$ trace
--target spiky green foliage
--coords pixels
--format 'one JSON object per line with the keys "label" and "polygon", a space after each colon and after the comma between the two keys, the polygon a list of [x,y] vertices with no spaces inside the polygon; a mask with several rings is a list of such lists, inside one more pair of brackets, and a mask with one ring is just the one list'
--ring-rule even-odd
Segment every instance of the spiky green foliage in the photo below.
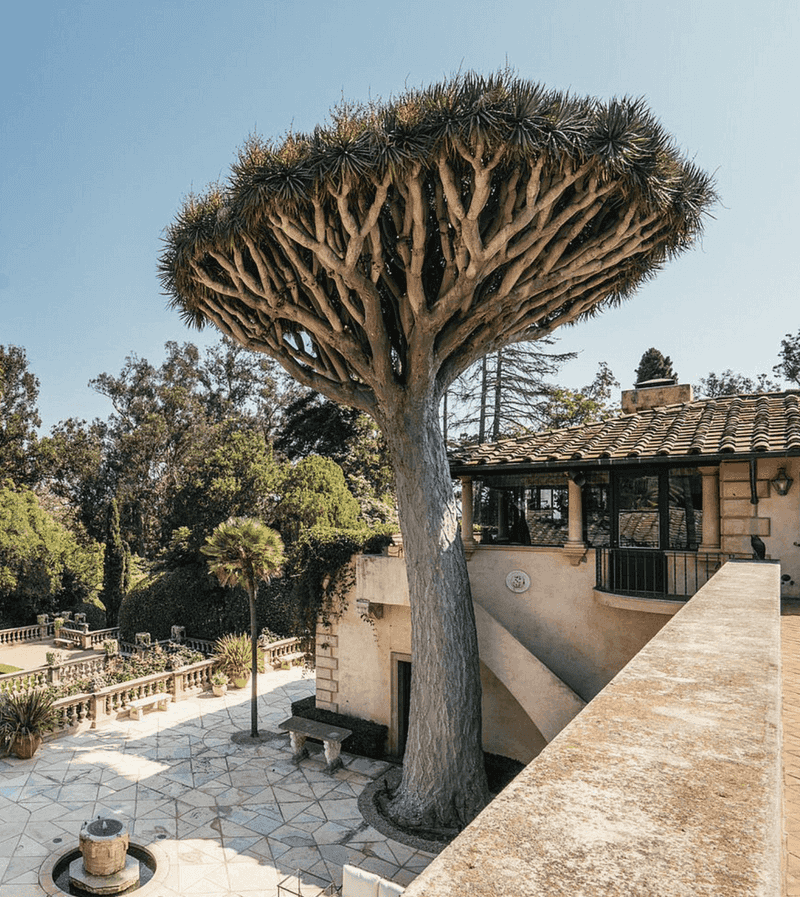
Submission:
{"label": "spiky green foliage", "polygon": [[210,571],[224,587],[240,587],[253,596],[259,582],[268,580],[283,564],[283,545],[279,534],[254,518],[231,518],[218,526],[200,550],[207,557]]}
{"label": "spiky green foliage", "polygon": [[326,126],[273,143],[252,136],[242,148],[227,183],[213,185],[204,196],[190,196],[168,233],[160,269],[165,290],[187,320],[199,325],[209,321],[247,345],[278,358],[300,381],[367,411],[375,409],[375,389],[387,380],[401,385],[420,375],[421,364],[432,372],[439,392],[473,361],[499,345],[544,334],[625,297],[669,259],[692,244],[715,197],[711,179],[683,157],[641,99],[596,100],[556,92],[503,72],[487,77],[467,73],[424,89],[409,91],[388,103],[339,106]]}
{"label": "spiky green foliage", "polygon": [[0,741],[11,741],[14,736],[43,735],[53,723],[53,696],[48,691],[38,690],[0,696]]}
{"label": "spiky green foliage", "polygon": [[279,534],[254,518],[231,518],[217,527],[200,550],[207,558],[210,570],[224,587],[243,587],[248,594],[250,609],[251,649],[251,667],[254,671],[251,686],[251,738],[258,738],[257,717],[257,687],[255,671],[258,667],[257,627],[255,598],[258,582],[269,580],[284,562],[283,544]]}

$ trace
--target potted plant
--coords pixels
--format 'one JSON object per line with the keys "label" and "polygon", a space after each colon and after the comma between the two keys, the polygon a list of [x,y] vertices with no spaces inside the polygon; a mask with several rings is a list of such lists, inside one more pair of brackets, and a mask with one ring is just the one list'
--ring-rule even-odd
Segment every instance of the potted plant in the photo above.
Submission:
{"label": "potted plant", "polygon": [[54,619],[54,630],[55,638],[59,638],[61,631],[64,627],[65,623],[64,617],[59,616]]}
{"label": "potted plant", "polygon": [[218,697],[225,695],[227,691],[228,678],[226,674],[220,671],[219,671],[212,674],[211,681],[213,694]]}
{"label": "potted plant", "polygon": [[250,672],[250,644],[246,636],[229,634],[219,638],[215,644],[216,670],[225,674],[229,682],[236,688],[241,688],[245,686],[248,680]]}
{"label": "potted plant", "polygon": [[3,696],[0,700],[0,737],[11,752],[21,759],[31,759],[40,745],[44,734],[50,729],[53,721],[53,697],[49,692],[39,690]]}

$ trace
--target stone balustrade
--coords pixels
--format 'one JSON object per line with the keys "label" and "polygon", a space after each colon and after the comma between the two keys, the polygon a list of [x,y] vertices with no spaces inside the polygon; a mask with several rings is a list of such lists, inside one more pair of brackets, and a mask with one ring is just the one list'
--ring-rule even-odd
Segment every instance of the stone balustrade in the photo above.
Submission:
{"label": "stone balustrade", "polygon": [[211,676],[214,663],[213,657],[171,672],[165,671],[103,688],[95,692],[70,696],[57,700],[54,705],[56,723],[47,740],[84,729],[95,728],[127,711],[131,702],[165,691],[176,701],[211,688]]}
{"label": "stone balustrade", "polygon": [[0,630],[0,648],[7,648],[19,646],[29,642],[52,637],[54,629],[53,622],[38,624],[28,626],[9,628]]}
{"label": "stone balustrade", "polygon": [[21,692],[44,687],[66,685],[101,674],[105,667],[106,659],[103,655],[89,658],[66,662],[54,665],[43,665],[34,669],[0,675],[0,693],[10,693]]}
{"label": "stone balustrade", "polygon": [[302,641],[298,638],[288,638],[270,643],[263,647],[265,658],[265,663],[268,665],[277,666],[284,662],[289,662],[303,654]]}
{"label": "stone balustrade", "polygon": [[495,897],[500,894],[551,897],[598,895],[641,897],[774,897],[781,892],[781,776],[780,566],[774,562],[733,562],[727,563],[406,890],[405,897]]}

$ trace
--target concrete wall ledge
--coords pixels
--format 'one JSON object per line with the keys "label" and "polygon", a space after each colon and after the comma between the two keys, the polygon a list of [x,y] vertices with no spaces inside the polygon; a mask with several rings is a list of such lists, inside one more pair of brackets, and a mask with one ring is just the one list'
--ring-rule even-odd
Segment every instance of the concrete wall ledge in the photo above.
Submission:
{"label": "concrete wall ledge", "polygon": [[476,820],[405,890],[406,897],[511,897],[776,897],[780,892],[781,812],[780,789],[780,567],[774,563],[727,563]]}
{"label": "concrete wall ledge", "polygon": [[685,606],[686,601],[655,598],[645,598],[619,595],[593,588],[593,594],[596,601],[605,606],[626,610],[663,615],[674,615]]}

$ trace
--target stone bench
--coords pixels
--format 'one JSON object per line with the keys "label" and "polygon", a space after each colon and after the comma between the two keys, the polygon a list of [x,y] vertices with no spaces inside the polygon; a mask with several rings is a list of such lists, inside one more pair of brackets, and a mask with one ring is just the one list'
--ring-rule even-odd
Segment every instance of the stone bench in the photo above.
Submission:
{"label": "stone bench", "polygon": [[279,729],[289,732],[293,753],[293,762],[298,765],[303,758],[308,756],[308,750],[305,744],[307,738],[312,738],[323,742],[325,756],[327,763],[325,770],[329,774],[343,765],[340,758],[341,744],[352,732],[351,730],[300,717],[293,716],[279,724]]}
{"label": "stone bench", "polygon": [[167,706],[171,699],[171,695],[167,693],[157,693],[152,695],[143,697],[130,702],[128,706],[129,714],[132,719],[141,720],[144,709],[153,706],[157,707],[158,710],[167,711]]}

